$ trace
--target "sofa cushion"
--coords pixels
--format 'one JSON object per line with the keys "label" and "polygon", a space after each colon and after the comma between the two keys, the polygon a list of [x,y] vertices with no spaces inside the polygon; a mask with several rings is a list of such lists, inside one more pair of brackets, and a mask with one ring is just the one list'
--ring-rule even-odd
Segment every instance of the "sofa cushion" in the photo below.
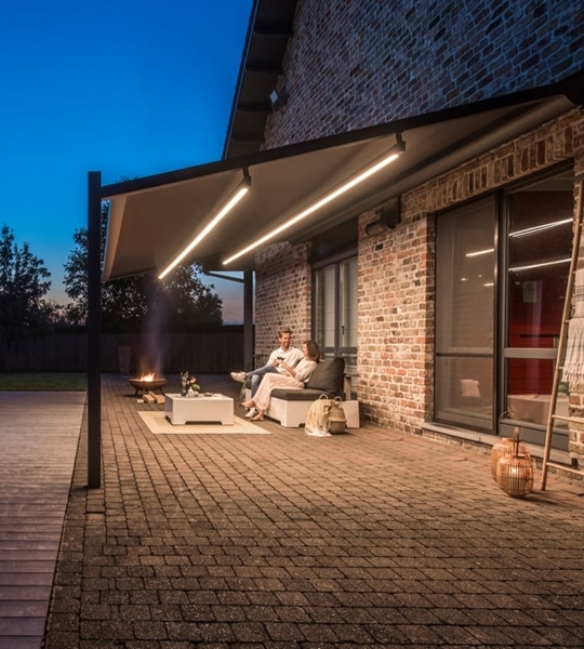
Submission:
{"label": "sofa cushion", "polygon": [[306,389],[319,390],[327,393],[330,398],[338,396],[343,397],[345,361],[343,357],[336,357],[332,359],[320,362],[306,384]]}
{"label": "sofa cushion", "polygon": [[325,391],[306,388],[304,389],[294,389],[278,388],[273,390],[270,394],[271,398],[276,398],[288,401],[312,401],[318,398],[323,394],[327,394]]}

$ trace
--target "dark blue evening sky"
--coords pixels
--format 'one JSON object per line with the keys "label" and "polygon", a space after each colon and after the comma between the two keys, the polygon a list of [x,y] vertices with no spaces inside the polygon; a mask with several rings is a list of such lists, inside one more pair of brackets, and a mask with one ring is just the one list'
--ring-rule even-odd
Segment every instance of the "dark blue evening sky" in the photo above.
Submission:
{"label": "dark blue evening sky", "polygon": [[[104,185],[128,177],[140,177],[220,159],[234,92],[252,0],[0,0],[0,185],[3,200],[0,224],[12,227],[18,244],[28,243],[32,253],[44,260],[53,277],[50,298],[64,303],[63,266],[73,246],[73,231],[87,222],[87,171],[101,171]],[[241,319],[240,285],[210,279],[225,302],[224,320]]]}

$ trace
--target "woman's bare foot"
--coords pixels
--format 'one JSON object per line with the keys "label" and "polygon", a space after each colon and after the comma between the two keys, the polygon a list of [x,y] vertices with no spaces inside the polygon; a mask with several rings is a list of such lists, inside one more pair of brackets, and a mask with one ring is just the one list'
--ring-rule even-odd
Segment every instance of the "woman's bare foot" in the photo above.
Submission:
{"label": "woman's bare foot", "polygon": [[241,403],[242,407],[247,408],[245,409],[250,409],[256,406],[255,405],[253,401],[254,400],[249,400]]}
{"label": "woman's bare foot", "polygon": [[258,414],[251,418],[250,421],[263,421],[264,419],[264,411],[259,411]]}

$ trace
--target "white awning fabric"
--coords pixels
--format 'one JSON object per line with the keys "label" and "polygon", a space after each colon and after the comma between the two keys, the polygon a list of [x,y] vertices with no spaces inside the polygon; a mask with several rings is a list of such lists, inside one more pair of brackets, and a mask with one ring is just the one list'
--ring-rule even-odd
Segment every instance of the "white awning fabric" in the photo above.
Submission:
{"label": "white awning fabric", "polygon": [[406,152],[380,172],[283,232],[270,242],[307,240],[432,178],[574,107],[574,103],[562,93],[540,90],[536,93],[522,93],[320,139],[263,151],[250,155],[102,187],[101,198],[111,201],[103,281],[150,271],[161,272],[206,226],[233,193],[246,173],[251,179],[251,189],[235,208],[185,257],[185,262],[201,261],[206,270],[248,270],[253,268],[253,251],[239,258],[231,265],[224,265],[225,260],[359,173],[381,157],[402,138]]}

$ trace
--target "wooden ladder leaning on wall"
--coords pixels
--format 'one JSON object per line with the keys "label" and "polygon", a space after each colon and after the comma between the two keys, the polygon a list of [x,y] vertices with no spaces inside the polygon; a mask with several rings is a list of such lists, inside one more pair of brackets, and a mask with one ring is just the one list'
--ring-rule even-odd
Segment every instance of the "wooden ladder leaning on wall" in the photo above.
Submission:
{"label": "wooden ladder leaning on wall", "polygon": [[559,386],[561,379],[568,335],[568,330],[570,319],[576,271],[580,254],[581,239],[583,223],[583,201],[584,181],[581,180],[578,187],[577,205],[574,224],[573,247],[565,298],[555,364],[549,410],[547,418],[544,452],[542,464],[541,491],[545,490],[546,486],[548,467],[555,467],[584,477],[584,472],[575,468],[569,468],[564,465],[554,463],[549,461],[550,456],[554,421],[564,421],[569,423],[580,424],[584,429],[584,418],[565,416],[555,414],[557,403]]}

